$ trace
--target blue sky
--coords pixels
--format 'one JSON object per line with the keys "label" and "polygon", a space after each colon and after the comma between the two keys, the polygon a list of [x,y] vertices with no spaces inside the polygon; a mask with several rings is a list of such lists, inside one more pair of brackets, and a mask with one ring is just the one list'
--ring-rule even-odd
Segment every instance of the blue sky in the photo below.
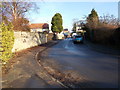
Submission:
{"label": "blue sky", "polygon": [[40,9],[38,13],[32,12],[31,11],[29,15],[28,16],[29,18],[31,23],[49,23],[49,24],[51,28],[51,20],[55,13],[60,13],[62,15],[63,19],[63,27],[65,28],[69,28],[67,29],[71,30],[73,21],[73,19],[83,20],[83,17],[87,16],[91,11],[93,7],[97,12],[99,16],[103,16],[103,14],[107,15],[105,14],[114,15],[116,17],[118,17],[118,3],[116,2],[37,2],[37,4]]}

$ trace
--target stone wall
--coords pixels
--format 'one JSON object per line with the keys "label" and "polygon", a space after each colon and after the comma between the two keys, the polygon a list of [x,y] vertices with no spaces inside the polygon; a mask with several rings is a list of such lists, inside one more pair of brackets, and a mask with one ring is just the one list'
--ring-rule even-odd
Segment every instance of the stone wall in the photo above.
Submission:
{"label": "stone wall", "polygon": [[47,40],[50,41],[51,41],[53,37],[53,33],[49,33],[48,36]]}
{"label": "stone wall", "polygon": [[47,35],[42,33],[32,32],[26,32],[16,31],[18,32],[14,32],[15,40],[14,41],[14,45],[12,51],[13,52],[15,52],[28,48],[40,45],[41,44],[47,43]]}

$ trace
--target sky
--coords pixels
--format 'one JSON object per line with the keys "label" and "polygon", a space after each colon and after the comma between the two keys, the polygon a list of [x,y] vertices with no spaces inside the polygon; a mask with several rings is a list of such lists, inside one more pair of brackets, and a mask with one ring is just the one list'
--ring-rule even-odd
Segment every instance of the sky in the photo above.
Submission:
{"label": "sky", "polygon": [[109,14],[110,15],[115,15],[113,16],[118,17],[118,2],[46,2],[42,1],[44,2],[36,2],[37,6],[40,8],[37,13],[36,13],[32,11],[28,14],[28,16],[30,20],[31,23],[49,23],[50,28],[51,26],[51,20],[53,16],[57,13],[60,13],[62,15],[63,23],[63,28],[68,28],[70,30],[72,29],[72,25],[74,20],[84,20],[84,17],[87,16],[88,16],[93,8],[97,11],[98,15],[101,16]]}

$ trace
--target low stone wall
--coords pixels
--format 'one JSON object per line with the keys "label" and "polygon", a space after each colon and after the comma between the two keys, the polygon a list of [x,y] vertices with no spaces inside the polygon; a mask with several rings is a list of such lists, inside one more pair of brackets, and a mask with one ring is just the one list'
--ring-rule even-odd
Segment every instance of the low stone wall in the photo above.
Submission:
{"label": "low stone wall", "polygon": [[42,33],[32,32],[26,32],[16,31],[18,32],[14,32],[15,40],[14,41],[14,45],[12,51],[13,52],[15,52],[28,48],[40,45],[41,44],[47,43],[47,35]]}
{"label": "low stone wall", "polygon": [[53,33],[49,33],[48,36],[47,40],[50,41],[51,41],[53,37]]}

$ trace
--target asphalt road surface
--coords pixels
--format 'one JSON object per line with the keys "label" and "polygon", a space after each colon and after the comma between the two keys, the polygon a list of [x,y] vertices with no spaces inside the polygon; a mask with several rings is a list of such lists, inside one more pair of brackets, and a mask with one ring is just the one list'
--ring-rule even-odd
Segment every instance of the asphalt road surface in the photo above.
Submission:
{"label": "asphalt road surface", "polygon": [[87,47],[87,45],[83,44],[74,44],[70,38],[66,38],[68,39],[63,40],[56,45],[52,47],[48,53],[50,54],[48,54],[50,58],[54,58],[56,61],[57,62],[62,65],[62,69],[65,70],[71,70],[79,72],[79,74],[83,76],[89,82],[94,83],[95,87],[102,88],[118,88],[118,57],[116,56],[109,55],[94,51]]}

